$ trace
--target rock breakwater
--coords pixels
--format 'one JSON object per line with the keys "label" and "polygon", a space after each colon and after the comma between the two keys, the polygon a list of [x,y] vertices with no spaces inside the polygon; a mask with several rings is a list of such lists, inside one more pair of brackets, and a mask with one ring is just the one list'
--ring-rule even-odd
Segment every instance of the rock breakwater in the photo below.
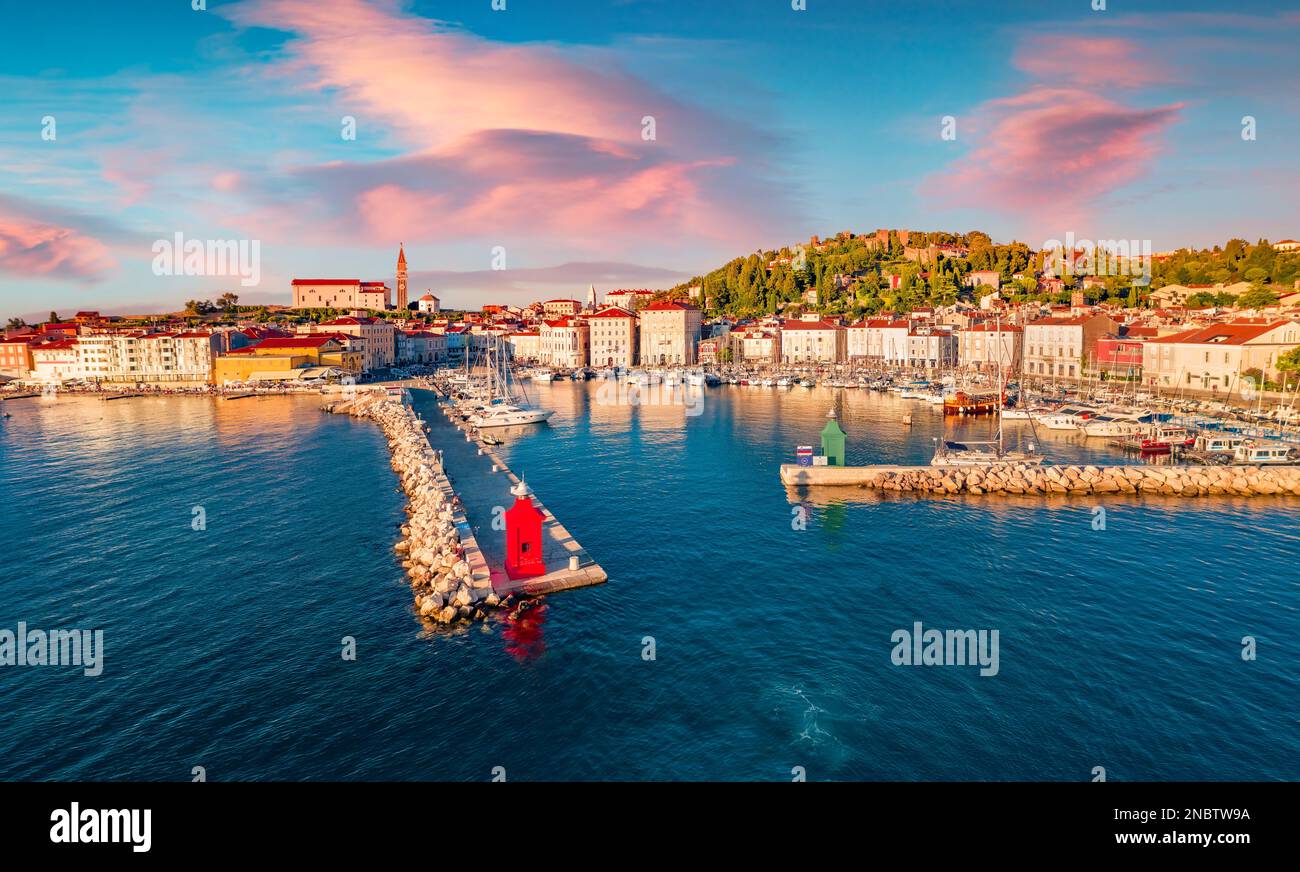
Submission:
{"label": "rock breakwater", "polygon": [[1172,466],[1150,465],[1107,466],[1038,466],[1008,463],[984,467],[803,467],[788,464],[781,467],[782,482],[791,486],[850,486],[890,491],[942,494],[1153,494],[1191,496],[1235,495],[1242,496],[1300,495],[1300,466]]}
{"label": "rock breakwater", "polygon": [[488,566],[471,533],[444,470],[440,452],[433,449],[425,435],[423,423],[410,407],[380,394],[367,394],[322,405],[322,411],[368,419],[378,424],[387,437],[392,466],[407,497],[406,522],[401,527],[402,538],[394,545],[415,595],[415,612],[424,619],[444,625],[484,619],[494,609],[516,607],[515,596],[500,597],[494,592]]}

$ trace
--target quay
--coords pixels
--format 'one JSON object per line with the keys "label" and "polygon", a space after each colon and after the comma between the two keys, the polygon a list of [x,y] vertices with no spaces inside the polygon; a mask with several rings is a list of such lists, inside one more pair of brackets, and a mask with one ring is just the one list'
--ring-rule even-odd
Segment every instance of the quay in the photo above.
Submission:
{"label": "quay", "polygon": [[29,392],[31,393],[16,394],[4,396],[0,396],[0,402],[14,400],[38,397],[42,395],[38,392]]}
{"label": "quay", "polygon": [[1220,495],[1246,496],[1287,495],[1300,496],[1300,466],[1177,466],[1173,465],[1081,466],[1061,466],[1010,463],[985,466],[955,467],[910,466],[808,466],[781,464],[780,479],[787,488],[812,487],[846,487],[926,494],[1063,494],[1086,495],[1128,494],[1160,494],[1190,497]]}
{"label": "quay", "polygon": [[455,471],[458,492],[469,517],[478,522],[472,530],[491,558],[492,590],[501,598],[510,595],[535,596],[601,584],[608,580],[607,573],[578,542],[536,495],[532,494],[532,503],[542,515],[543,558],[546,566],[544,575],[511,579],[503,567],[506,548],[505,531],[496,529],[492,522],[501,510],[509,508],[516,499],[511,490],[522,482],[491,446],[481,442],[471,424],[458,420],[451,404],[439,403],[438,407],[447,424],[434,420],[428,421],[432,437],[442,431],[450,436],[444,449],[444,464]]}

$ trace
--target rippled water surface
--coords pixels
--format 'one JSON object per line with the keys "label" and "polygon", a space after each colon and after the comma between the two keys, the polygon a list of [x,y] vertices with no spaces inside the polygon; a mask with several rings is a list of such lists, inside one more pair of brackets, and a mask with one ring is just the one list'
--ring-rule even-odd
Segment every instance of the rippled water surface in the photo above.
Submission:
{"label": "rippled water surface", "polygon": [[[503,765],[510,779],[788,779],[798,765],[813,779],[1088,779],[1099,764],[1111,779],[1300,778],[1300,571],[1300,500],[921,497],[786,493],[776,474],[798,443],[813,444],[833,403],[849,436],[849,462],[925,462],[946,424],[927,405],[856,391],[710,388],[695,416],[679,405],[629,407],[600,402],[600,385],[562,382],[530,389],[557,412],[550,425],[507,435],[503,455],[610,574],[608,585],[554,596],[529,634],[499,624],[446,637],[423,632],[391,548],[402,505],[381,433],[371,424],[319,413],[317,397],[209,400],[198,398],[15,400],[0,428],[0,539],[4,544],[0,626],[104,628],[106,656],[101,677],[54,667],[0,667],[0,778],[186,778],[200,764],[212,779],[447,778],[481,780]],[[890,634],[917,621],[934,628],[999,629],[1000,674],[982,678],[974,667],[894,667]],[[1056,460],[1115,460],[1098,442],[1038,434]],[[1242,661],[1241,639],[1258,639],[1258,660]],[[344,635],[357,639],[356,662],[339,657]],[[946,430],[973,439],[985,421]],[[206,515],[207,530],[190,529],[196,506]],[[791,529],[797,511],[809,511],[807,529]],[[1095,505],[1106,506],[1105,529],[1095,529]],[[656,659],[642,659],[650,636]]]}

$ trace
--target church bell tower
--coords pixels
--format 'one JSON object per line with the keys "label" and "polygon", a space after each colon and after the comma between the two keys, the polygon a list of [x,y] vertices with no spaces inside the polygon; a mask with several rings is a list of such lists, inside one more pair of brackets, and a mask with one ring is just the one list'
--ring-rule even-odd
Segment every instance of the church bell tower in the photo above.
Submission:
{"label": "church bell tower", "polygon": [[404,252],[404,247],[399,243],[399,254],[397,262],[396,279],[396,295],[397,309],[401,312],[406,312],[408,305],[408,282],[407,265]]}

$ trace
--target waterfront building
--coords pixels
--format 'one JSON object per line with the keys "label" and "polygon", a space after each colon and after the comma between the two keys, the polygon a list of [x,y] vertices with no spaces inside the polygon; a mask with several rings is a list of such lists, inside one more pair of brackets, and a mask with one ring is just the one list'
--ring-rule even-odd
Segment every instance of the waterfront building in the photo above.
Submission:
{"label": "waterfront building", "polygon": [[1290,320],[1242,319],[1231,323],[1217,323],[1166,336],[1149,339],[1143,345],[1142,376],[1145,384],[1162,387],[1181,386],[1205,390],[1231,390],[1248,371],[1259,370],[1266,379],[1275,380],[1279,375],[1276,365],[1277,357],[1300,344],[1300,324]]}
{"label": "waterfront building", "polygon": [[779,330],[767,330],[755,327],[746,327],[732,330],[727,337],[734,361],[749,364],[773,364],[779,360],[781,347],[780,334]]}
{"label": "waterfront building", "polygon": [[455,325],[440,328],[436,326],[432,329],[436,332],[441,329],[446,338],[446,346],[448,361],[452,363],[463,362],[470,349],[471,336],[469,326]]}
{"label": "waterfront building", "polygon": [[814,320],[799,320],[786,322],[781,332],[781,360],[788,364],[811,363],[839,363],[845,359],[846,343],[846,329],[837,324],[832,324],[818,318]]}
{"label": "waterfront building", "polygon": [[163,386],[199,386],[210,382],[214,359],[222,348],[223,336],[205,331],[175,333],[159,332],[115,332],[100,331],[87,333],[77,339],[78,377],[101,383],[143,384]]}
{"label": "waterfront building", "polygon": [[702,312],[692,304],[673,301],[646,304],[638,312],[640,335],[640,362],[647,366],[680,365],[692,366],[696,363],[697,344],[700,337],[702,321]]}
{"label": "waterfront building", "polygon": [[909,341],[911,325],[907,320],[888,318],[871,318],[847,328],[846,357],[852,364],[877,366],[883,364],[901,366],[907,364],[911,348]]}
{"label": "waterfront building", "polygon": [[723,350],[729,347],[726,337],[708,337],[700,340],[697,345],[697,362],[702,365],[715,365],[720,362]]}
{"label": "waterfront building", "polygon": [[984,322],[971,325],[956,333],[958,344],[958,365],[980,371],[995,372],[999,366],[1011,372],[1019,372],[1022,364],[1024,332],[1020,326],[991,322]]}
{"label": "waterfront building", "polygon": [[1096,348],[1095,369],[1111,378],[1127,379],[1140,379],[1142,374],[1145,341],[1147,337],[1129,335],[1127,336],[1108,336],[1098,339]]}
{"label": "waterfront building", "polygon": [[16,379],[26,379],[30,377],[33,367],[31,349],[32,339],[28,336],[15,336],[0,340],[0,376]]}
{"label": "waterfront building", "polygon": [[301,325],[299,329],[301,333],[344,333],[363,339],[363,369],[369,371],[389,368],[396,362],[397,348],[396,329],[389,321],[379,318],[348,316],[316,324]]}
{"label": "waterfront building", "polygon": [[931,369],[954,366],[958,358],[958,342],[951,329],[919,323],[911,326],[908,335],[908,366]]}
{"label": "waterfront building", "polygon": [[541,363],[556,367],[571,368],[587,367],[590,329],[586,319],[574,317],[567,317],[543,321],[539,329],[539,359]]}
{"label": "waterfront building", "polygon": [[579,314],[582,310],[582,305],[579,301],[571,299],[556,299],[543,302],[543,313],[546,318],[556,319]]}
{"label": "waterfront building", "polygon": [[64,381],[81,378],[81,370],[77,348],[77,339],[59,339],[31,347],[32,361],[31,378],[37,381],[53,384],[60,384]]}
{"label": "waterfront building", "polygon": [[213,370],[213,382],[218,385],[234,382],[266,381],[270,382],[320,377],[326,375],[328,370],[340,370],[359,375],[363,365],[363,352],[345,350],[340,341],[332,336],[317,334],[303,334],[298,336],[269,338],[251,346],[231,351],[216,358]]}
{"label": "waterfront building", "polygon": [[396,335],[397,345],[397,363],[402,364],[433,364],[442,363],[447,360],[447,339],[445,335],[426,330],[399,330]]}
{"label": "waterfront building", "polygon": [[632,312],[616,307],[607,307],[589,317],[590,333],[590,361],[593,366],[630,368],[636,364],[637,340],[637,316]]}
{"label": "waterfront building", "polygon": [[1107,335],[1117,333],[1120,325],[1104,314],[1069,317],[1052,316],[1024,324],[1023,357],[1023,374],[1031,376],[1049,376],[1055,378],[1081,378],[1085,367],[1095,355],[1097,340]]}
{"label": "waterfront building", "polygon": [[512,349],[512,355],[515,360],[534,362],[539,360],[540,352],[540,331],[536,329],[517,330],[507,335],[507,339]]}

